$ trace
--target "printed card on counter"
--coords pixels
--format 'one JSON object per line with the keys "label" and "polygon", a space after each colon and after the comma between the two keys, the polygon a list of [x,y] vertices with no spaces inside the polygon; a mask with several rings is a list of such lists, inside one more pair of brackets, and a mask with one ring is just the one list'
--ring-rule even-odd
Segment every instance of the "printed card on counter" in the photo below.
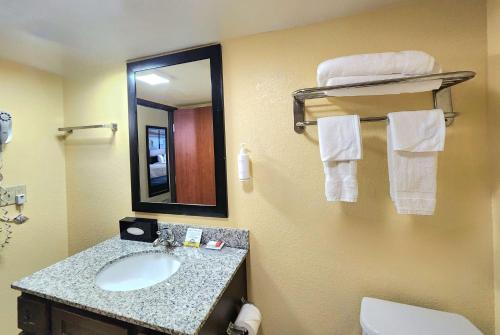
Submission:
{"label": "printed card on counter", "polygon": [[201,239],[202,235],[202,229],[190,228],[188,228],[186,234],[185,240],[183,243],[184,246],[190,247],[194,247],[199,248],[200,246]]}

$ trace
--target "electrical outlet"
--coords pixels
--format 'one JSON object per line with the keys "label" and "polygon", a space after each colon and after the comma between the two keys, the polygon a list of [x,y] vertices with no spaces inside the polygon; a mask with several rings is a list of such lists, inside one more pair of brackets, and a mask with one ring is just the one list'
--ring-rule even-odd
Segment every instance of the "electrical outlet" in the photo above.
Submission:
{"label": "electrical outlet", "polygon": [[8,206],[10,205],[14,205],[16,202],[16,195],[24,194],[25,196],[25,200],[24,200],[26,203],[26,185],[21,185],[17,186],[9,187],[5,188],[6,192],[3,196],[0,197],[0,207]]}

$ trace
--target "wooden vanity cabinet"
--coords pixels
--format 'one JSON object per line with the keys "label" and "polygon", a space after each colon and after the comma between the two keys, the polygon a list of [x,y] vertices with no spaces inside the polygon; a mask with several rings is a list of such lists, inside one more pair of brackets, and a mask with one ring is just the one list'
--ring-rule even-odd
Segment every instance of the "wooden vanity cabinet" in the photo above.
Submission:
{"label": "wooden vanity cabinet", "polygon": [[98,320],[56,307],[51,308],[51,321],[52,335],[128,335],[128,330],[127,328]]}
{"label": "wooden vanity cabinet", "polygon": [[44,299],[24,294],[18,297],[18,328],[23,330],[22,334],[29,335],[27,334],[40,335],[46,335],[50,334],[50,313],[49,306]]}
{"label": "wooden vanity cabinet", "polygon": [[[83,310],[25,293],[23,293],[18,299],[18,328],[22,330],[21,335],[168,335],[167,333],[163,333]],[[229,322],[235,320],[241,306],[241,298],[247,299],[246,263],[245,261],[236,273],[217,304],[200,331],[198,335],[218,335],[225,334]]]}

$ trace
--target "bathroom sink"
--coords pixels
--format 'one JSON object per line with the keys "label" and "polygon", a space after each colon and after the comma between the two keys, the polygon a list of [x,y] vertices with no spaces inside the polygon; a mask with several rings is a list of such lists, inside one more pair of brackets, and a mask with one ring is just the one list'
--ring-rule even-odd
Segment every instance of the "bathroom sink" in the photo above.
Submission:
{"label": "bathroom sink", "polygon": [[181,263],[177,257],[163,253],[157,252],[152,253],[139,253],[130,255],[112,262],[103,267],[96,276],[96,283],[101,289],[109,291],[130,291],[145,288],[161,282],[167,279],[175,273],[179,268]]}

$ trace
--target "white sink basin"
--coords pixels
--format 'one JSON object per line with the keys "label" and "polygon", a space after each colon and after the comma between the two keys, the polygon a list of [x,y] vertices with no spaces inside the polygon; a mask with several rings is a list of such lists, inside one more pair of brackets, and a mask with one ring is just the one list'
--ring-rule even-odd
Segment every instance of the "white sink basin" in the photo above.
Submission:
{"label": "white sink basin", "polygon": [[175,273],[179,268],[181,264],[177,257],[163,253],[157,252],[153,253],[139,253],[124,257],[107,265],[100,270],[96,277],[96,283],[101,289],[109,291],[130,291],[145,288],[161,282],[167,279]]}

